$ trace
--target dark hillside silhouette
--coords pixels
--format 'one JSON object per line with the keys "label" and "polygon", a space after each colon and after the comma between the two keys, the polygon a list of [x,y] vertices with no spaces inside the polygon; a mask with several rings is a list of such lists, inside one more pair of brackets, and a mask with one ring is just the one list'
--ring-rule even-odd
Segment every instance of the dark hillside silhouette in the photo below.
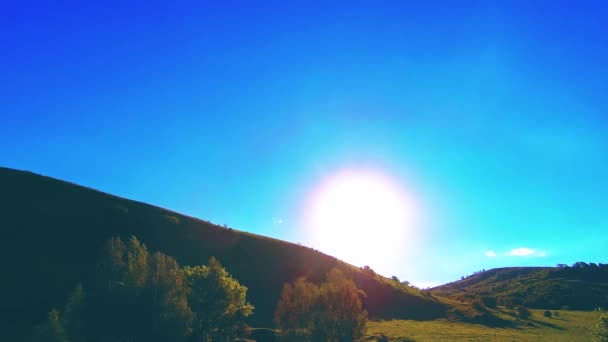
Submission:
{"label": "dark hillside silhouette", "polygon": [[0,248],[4,262],[0,302],[3,306],[0,329],[6,332],[24,330],[47,319],[50,308],[62,306],[66,296],[79,281],[86,285],[98,270],[92,266],[103,255],[103,242],[114,236],[128,237],[134,234],[151,249],[173,256],[183,266],[205,264],[211,256],[217,257],[243,285],[248,287],[248,297],[256,309],[250,325],[272,328],[274,310],[284,284],[302,276],[317,284],[323,281],[326,273],[334,267],[339,269],[367,294],[364,305],[371,318],[402,318],[431,319],[444,316],[447,306],[431,295],[378,276],[370,270],[361,270],[315,250],[292,243],[227,228],[140,202],[125,199],[63,181],[22,171],[0,168],[0,213],[2,218]]}

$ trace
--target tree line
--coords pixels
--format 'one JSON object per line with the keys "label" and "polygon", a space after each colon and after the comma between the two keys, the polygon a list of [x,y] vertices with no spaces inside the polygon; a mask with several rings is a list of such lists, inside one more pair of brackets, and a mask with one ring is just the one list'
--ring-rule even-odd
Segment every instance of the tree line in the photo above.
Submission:
{"label": "tree line", "polygon": [[[110,341],[230,341],[247,335],[246,319],[253,314],[254,308],[247,300],[247,287],[239,283],[214,257],[210,258],[207,265],[181,267],[175,259],[160,252],[150,253],[144,243],[132,236],[124,242],[120,237],[114,237],[107,241],[103,258],[97,266],[99,270],[96,280],[77,284],[61,309],[55,308],[48,312],[46,322],[37,327],[36,339],[40,341],[67,342]],[[290,341],[348,341],[361,337],[368,317],[360,298],[366,295],[338,269],[333,269],[327,275],[327,281],[317,286],[303,278],[299,278],[292,284],[285,284],[275,311],[275,321],[280,332],[278,337]]]}
{"label": "tree line", "polygon": [[244,326],[244,319],[253,313],[254,308],[246,299],[247,288],[234,279],[214,257],[210,258],[208,264],[194,267],[181,267],[174,258],[159,252],[150,253],[144,244],[133,236],[125,243],[118,237],[108,240],[105,256],[100,266],[100,277],[85,288],[79,283],[70,295],[62,310],[54,309],[49,312],[47,322],[39,330],[40,340],[61,342],[72,341],[229,341],[243,332],[238,330]]}

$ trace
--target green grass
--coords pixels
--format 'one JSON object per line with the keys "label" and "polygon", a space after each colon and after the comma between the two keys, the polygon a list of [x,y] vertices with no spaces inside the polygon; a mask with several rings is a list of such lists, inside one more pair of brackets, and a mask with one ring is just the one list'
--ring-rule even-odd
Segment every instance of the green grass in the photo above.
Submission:
{"label": "green grass", "polygon": [[495,314],[511,322],[512,326],[505,328],[495,328],[483,325],[452,321],[445,319],[426,321],[402,320],[378,321],[368,322],[366,338],[373,340],[373,337],[383,334],[393,341],[411,340],[416,341],[552,341],[556,342],[591,341],[590,327],[598,316],[598,312],[571,311],[559,310],[559,317],[548,318],[543,316],[544,310],[532,310],[532,316],[527,320],[519,320],[510,315],[510,310],[499,309]]}

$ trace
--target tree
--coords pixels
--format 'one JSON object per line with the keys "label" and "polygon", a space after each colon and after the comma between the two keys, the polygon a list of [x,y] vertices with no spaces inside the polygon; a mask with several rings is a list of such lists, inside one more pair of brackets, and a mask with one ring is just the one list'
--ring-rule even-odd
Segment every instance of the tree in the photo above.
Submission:
{"label": "tree", "polygon": [[301,276],[295,281],[293,285],[286,283],[283,288],[280,299],[275,312],[275,323],[282,331],[285,338],[291,341],[301,339],[305,340],[312,330],[315,319],[314,317],[319,295],[319,289],[313,284]]}
{"label": "tree", "polygon": [[227,272],[215,257],[210,257],[208,266],[185,267],[184,272],[191,291],[187,300],[195,315],[193,334],[195,339],[205,341],[211,340],[215,341],[232,340],[237,333],[238,326],[243,324],[244,319],[252,314],[254,308],[246,299],[247,287],[242,285]]}
{"label": "tree", "polygon": [[253,307],[246,299],[247,288],[242,285],[227,272],[215,258],[211,258],[207,266],[181,268],[175,259],[160,252],[150,254],[144,244],[132,236],[126,244],[118,237],[111,238],[106,245],[106,254],[100,265],[99,277],[86,283],[88,291],[86,296],[82,285],[78,284],[70,295],[62,312],[54,309],[50,312],[46,323],[39,332],[44,341],[69,342],[98,341],[181,341],[185,340],[208,341],[232,340],[244,319],[252,314]]}
{"label": "tree", "polygon": [[608,314],[601,314],[591,328],[592,333],[594,341],[603,342],[608,342]]}
{"label": "tree", "polygon": [[303,278],[299,278],[293,285],[287,284],[285,285],[275,312],[275,322],[282,331],[283,335],[287,340],[324,341],[352,341],[362,336],[367,319],[367,313],[363,308],[360,298],[364,293],[357,288],[354,282],[337,269],[333,269],[327,275],[327,281],[318,287],[307,281]]}
{"label": "tree", "polygon": [[61,319],[59,311],[54,309],[48,313],[47,322],[43,328],[42,335],[43,340],[51,342],[68,342],[68,338],[67,338]]}
{"label": "tree", "polygon": [[85,300],[85,294],[81,283],[78,283],[70,295],[64,308],[61,321],[67,335],[72,342],[79,342],[86,341],[86,323]]}
{"label": "tree", "polygon": [[133,235],[126,246],[118,236],[110,240],[107,246],[107,254],[104,262],[107,285],[100,296],[95,296],[95,301],[91,306],[95,311],[94,323],[97,325],[92,333],[98,337],[113,340],[183,340],[190,332],[190,326],[193,315],[188,305],[187,297],[189,290],[186,285],[184,273],[175,259],[158,252],[151,256],[144,244]]}
{"label": "tree", "polygon": [[320,309],[322,313],[319,317],[320,319],[317,323],[316,330],[330,341],[352,341],[362,336],[367,320],[367,312],[364,310],[359,296],[365,294],[358,289],[353,281],[349,279],[339,270],[334,268],[327,274],[327,281],[320,286]]}

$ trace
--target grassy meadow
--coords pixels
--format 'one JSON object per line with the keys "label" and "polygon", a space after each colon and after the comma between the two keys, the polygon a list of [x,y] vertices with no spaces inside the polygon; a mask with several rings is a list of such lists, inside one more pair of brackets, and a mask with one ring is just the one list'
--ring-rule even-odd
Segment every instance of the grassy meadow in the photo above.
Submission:
{"label": "grassy meadow", "polygon": [[484,325],[453,321],[446,319],[427,321],[403,320],[372,321],[368,322],[365,340],[374,341],[382,334],[392,341],[526,341],[551,341],[556,342],[591,341],[592,337],[589,329],[599,314],[595,312],[557,310],[552,312],[558,312],[559,317],[543,317],[544,310],[531,310],[532,314],[528,320],[519,320],[510,315],[509,310],[499,309],[497,314],[506,320],[510,321],[511,325],[503,328],[496,328]]}

